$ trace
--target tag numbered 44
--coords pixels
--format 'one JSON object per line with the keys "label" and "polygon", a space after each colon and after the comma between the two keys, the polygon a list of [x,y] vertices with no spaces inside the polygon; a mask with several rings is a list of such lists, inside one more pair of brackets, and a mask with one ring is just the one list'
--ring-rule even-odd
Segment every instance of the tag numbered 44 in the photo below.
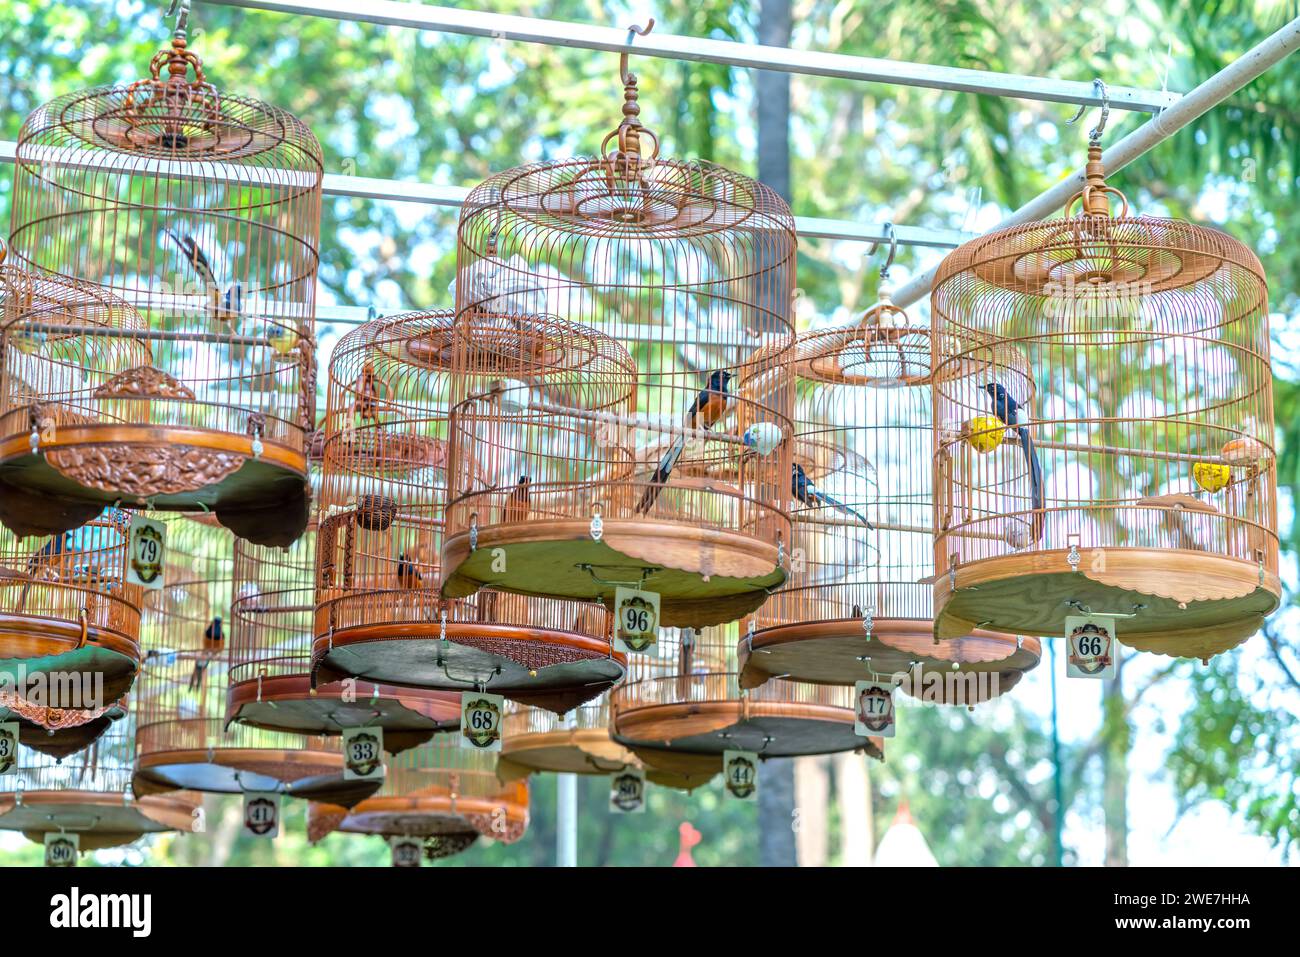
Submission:
{"label": "tag numbered 44", "polygon": [[614,609],[615,613],[615,649],[627,653],[645,653],[653,649],[657,642],[660,608],[660,597],[658,593],[620,586],[615,591]]}
{"label": "tag numbered 44", "polygon": [[1115,619],[1105,616],[1088,615],[1084,616],[1068,616],[1065,621],[1066,653],[1066,677],[1111,679],[1115,677],[1118,655],[1118,646],[1116,640]]}

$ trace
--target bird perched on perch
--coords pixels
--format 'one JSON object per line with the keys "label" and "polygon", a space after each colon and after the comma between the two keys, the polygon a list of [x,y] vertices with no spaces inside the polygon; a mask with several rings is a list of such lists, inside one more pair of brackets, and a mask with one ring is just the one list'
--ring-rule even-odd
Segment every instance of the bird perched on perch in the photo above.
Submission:
{"label": "bird perched on perch", "polygon": [[207,667],[221,650],[224,638],[223,621],[221,616],[215,616],[203,632],[202,653],[195,661],[188,685],[189,690],[198,691],[201,687]]}
{"label": "bird perched on perch", "polygon": [[503,508],[503,522],[521,522],[527,520],[530,508],[530,489],[531,479],[527,474],[521,474],[516,485],[507,498]]}
{"label": "bird perched on perch", "polygon": [[362,369],[352,384],[353,398],[351,404],[349,426],[354,423],[370,421],[377,422],[380,412],[391,395],[391,390],[387,383],[377,375],[374,362],[368,360],[363,364]]}
{"label": "bird perched on perch", "polygon": [[797,462],[792,464],[792,493],[799,502],[810,507],[830,506],[850,516],[863,524],[866,528],[874,530],[874,526],[861,514],[847,505],[818,490],[808,478],[804,469]]}
{"label": "bird perched on perch", "polygon": [[423,579],[423,575],[418,566],[417,561],[419,557],[417,548],[415,558],[409,553],[405,551],[399,554],[396,575],[400,587],[407,590],[421,588]]}
{"label": "bird perched on perch", "polygon": [[1032,504],[1034,511],[1031,528],[1033,542],[1041,539],[1045,523],[1043,479],[1042,467],[1026,424],[1020,422],[1020,405],[1009,393],[1001,383],[991,382],[982,386],[992,401],[994,414],[1007,426],[1016,429],[1030,475]]}
{"label": "bird perched on perch", "polygon": [[[715,370],[709,375],[705,388],[700,391],[686,411],[684,421],[685,427],[710,429],[724,417],[730,405],[731,397],[728,389],[734,374],[725,370]],[[686,434],[679,434],[660,461],[649,480],[649,484],[635,509],[638,514],[647,514],[652,507],[670,478],[672,471],[685,448]]]}
{"label": "bird perched on perch", "polygon": [[223,290],[217,279],[210,260],[192,236],[179,234],[168,228],[164,228],[164,232],[181,251],[188,264],[193,268],[203,285],[208,301],[208,311],[213,318],[233,333],[244,308],[242,282],[236,281]]}
{"label": "bird perched on perch", "polygon": [[66,532],[52,537],[43,547],[29,557],[27,564],[27,579],[24,583],[16,608],[21,611],[24,607],[32,582],[36,580],[59,580],[58,566],[62,563],[62,557],[69,548],[71,533]]}

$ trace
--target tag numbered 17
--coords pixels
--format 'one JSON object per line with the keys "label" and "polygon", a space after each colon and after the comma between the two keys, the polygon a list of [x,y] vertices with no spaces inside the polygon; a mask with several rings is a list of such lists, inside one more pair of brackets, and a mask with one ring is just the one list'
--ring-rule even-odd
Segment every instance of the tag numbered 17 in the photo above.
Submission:
{"label": "tag numbered 17", "polygon": [[615,649],[627,653],[644,653],[651,650],[657,642],[660,610],[660,597],[658,593],[620,586],[615,591]]}
{"label": "tag numbered 17", "polygon": [[892,687],[871,681],[858,681],[855,685],[855,734],[867,737],[894,737],[896,726],[895,706]]}

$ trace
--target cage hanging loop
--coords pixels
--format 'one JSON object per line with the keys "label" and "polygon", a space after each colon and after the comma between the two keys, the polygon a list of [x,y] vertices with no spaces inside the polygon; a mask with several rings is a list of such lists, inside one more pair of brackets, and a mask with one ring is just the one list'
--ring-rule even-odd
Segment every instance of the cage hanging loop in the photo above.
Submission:
{"label": "cage hanging loop", "polygon": [[171,0],[165,16],[170,17],[176,16],[174,35],[175,39],[183,42],[187,40],[188,20],[190,12],[190,0]]}
{"label": "cage hanging loop", "polygon": [[[1102,78],[1098,77],[1093,79],[1093,86],[1101,101],[1101,111],[1098,122],[1089,132],[1089,145],[1099,145],[1109,117],[1110,105],[1107,86]],[[1076,114],[1066,122],[1072,124],[1078,121],[1083,115],[1086,109],[1086,104],[1081,104]]]}
{"label": "cage hanging loop", "polygon": [[[658,157],[660,146],[658,137],[652,130],[643,126],[639,118],[638,88],[636,75],[629,70],[629,48],[620,53],[620,79],[624,89],[623,118],[616,130],[607,135],[601,145],[601,152],[609,162],[611,175],[624,179],[636,179],[643,166],[647,166],[646,159],[652,162]],[[652,17],[644,28],[634,24],[628,27],[628,41],[629,47],[635,35],[646,36],[653,30],[655,22]],[[609,155],[608,148],[611,140],[616,140],[617,148],[613,155]],[[647,151],[642,146],[642,136],[648,137],[652,147]]]}
{"label": "cage hanging loop", "polygon": [[[897,239],[895,227],[892,222],[884,222],[883,227],[886,240],[889,244],[889,248],[885,262],[880,266],[879,277],[882,283],[888,279],[889,272],[895,260],[897,251]],[[875,242],[869,248],[866,255],[874,256],[882,242]]]}

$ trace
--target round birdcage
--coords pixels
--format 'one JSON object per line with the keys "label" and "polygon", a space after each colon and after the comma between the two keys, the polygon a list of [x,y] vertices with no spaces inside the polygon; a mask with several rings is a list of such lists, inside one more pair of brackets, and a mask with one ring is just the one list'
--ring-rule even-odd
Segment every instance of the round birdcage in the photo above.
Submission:
{"label": "round birdcage", "polygon": [[228,698],[228,720],[269,730],[299,734],[338,735],[347,728],[382,728],[384,748],[394,753],[427,741],[438,732],[455,730],[459,726],[460,700],[457,694],[410,687],[398,687],[370,680],[348,679],[312,683],[312,650],[317,546],[315,528],[311,528],[287,551],[238,541],[234,544],[234,580],[231,610],[235,625],[231,653],[231,681]]}
{"label": "round birdcage", "polygon": [[325,794],[337,803],[352,803],[374,792],[374,782],[344,780],[344,759],[338,739],[273,732],[228,721],[227,706],[232,687],[230,658],[240,642],[241,619],[226,612],[231,607],[234,537],[217,523],[180,515],[167,516],[166,587],[149,593],[144,610],[145,662],[134,698],[138,725],[135,792],[140,795],[161,794],[180,789],[214,793],[279,790],[293,796]]}
{"label": "round birdcage", "polygon": [[435,859],[465,849],[479,836],[510,844],[524,835],[529,821],[529,791],[527,781],[502,782],[498,776],[496,754],[459,747],[451,740],[440,738],[395,756],[389,765],[380,792],[349,810],[317,802],[309,806],[308,835],[313,843],[335,831],[391,837],[399,836],[425,839],[426,856]]}
{"label": "round birdcage", "polygon": [[[207,81],[200,63],[181,36],[153,59],[148,77],[126,85],[72,92],[34,110],[20,131],[16,148],[10,257],[14,265],[45,280],[71,279],[129,304],[139,321],[131,323],[18,305],[5,311],[4,352],[21,351],[35,374],[29,391],[0,390],[0,519],[18,534],[58,532],[79,525],[106,504],[188,512],[205,506],[238,535],[265,544],[289,544],[301,534],[308,515],[306,440],[315,418],[314,309],[323,169],[321,149],[312,133],[291,114],[255,100],[220,92]],[[57,427],[33,430],[38,417],[47,416]]]}
{"label": "round birdcage", "polygon": [[890,302],[887,291],[856,325],[802,333],[791,353],[796,383],[795,435],[790,490],[793,539],[791,580],[752,616],[753,631],[742,636],[738,650],[742,687],[755,688],[777,675],[798,681],[842,685],[881,676],[905,675],[901,688],[945,703],[974,704],[1010,689],[1040,657],[1039,643],[979,630],[942,644],[934,643],[932,605],[934,499],[931,482],[931,334]]}
{"label": "round birdcage", "polygon": [[[625,657],[612,648],[609,612],[598,602],[534,597],[487,588],[463,600],[442,598],[440,561],[451,446],[448,407],[453,353],[463,346],[494,354],[518,348],[516,332],[487,319],[457,331],[447,310],[380,318],[351,331],[334,347],[329,366],[329,401],[322,458],[320,530],[317,537],[316,619],[313,657],[319,679],[352,676],[410,686],[460,690],[479,688],[561,713],[600,694],[624,673]],[[583,395],[600,409],[626,399],[632,387],[630,377],[616,388],[584,385],[585,376],[610,369],[630,370],[626,352],[608,338],[574,325],[536,316],[526,321],[537,367],[532,387],[497,383],[501,393],[534,387],[539,400],[568,404]],[[529,509],[526,482],[523,496],[500,506],[522,517]],[[486,457],[461,466],[481,475],[496,460]]]}
{"label": "round birdcage", "polygon": [[148,833],[191,830],[197,809],[201,806],[200,795],[185,792],[136,798],[130,793],[136,729],[133,715],[115,721],[95,742],[71,757],[59,758],[23,747],[13,768],[0,776],[0,830],[18,831],[39,844],[47,833],[76,834],[82,851],[129,844]]}
{"label": "round birdcage", "polygon": [[[931,301],[937,338],[935,479],[949,506],[937,528],[935,597],[937,637],[966,635],[974,625],[1038,636],[1063,635],[1067,615],[1112,615],[1118,640],[1143,651],[1205,658],[1244,641],[1279,604],[1276,471],[1265,274],[1253,251],[1218,230],[1129,212],[1127,199],[1104,183],[1100,145],[1089,150],[1086,188],[1069,203],[1064,218],[1005,229],[965,244],[946,258],[937,275]],[[1007,427],[996,448],[968,455],[967,423],[992,417]],[[1029,382],[1006,379],[1008,354],[1025,365]],[[1123,205],[1115,216],[1110,196]]]}
{"label": "round birdcage", "polygon": [[[698,627],[731,621],[752,610],[785,578],[790,529],[782,498],[789,469],[791,391],[783,363],[756,364],[791,342],[796,243],[792,215],[784,201],[768,187],[722,167],[659,157],[653,134],[639,125],[635,77],[625,76],[625,120],[598,156],[529,165],[495,175],[474,189],[462,207],[457,246],[456,323],[462,329],[452,382],[452,482],[443,555],[445,594],[460,598],[483,586],[556,597],[615,600],[617,587],[635,586],[660,594],[662,624]],[[570,370],[584,388],[549,397],[535,367],[533,323],[549,315],[570,328],[589,326],[628,345],[634,365]],[[518,344],[512,349],[479,349],[475,329],[490,322]],[[610,391],[619,401],[602,404],[594,396]],[[737,385],[747,381],[762,386],[748,393]]]}
{"label": "round birdcage", "polygon": [[600,775],[618,772],[630,766],[639,767],[640,763],[632,753],[611,739],[608,697],[581,705],[564,717],[544,710],[513,704],[507,707],[502,726],[502,748],[497,774],[505,779],[524,777],[536,772]]}
{"label": "round birdcage", "polygon": [[856,735],[852,688],[773,679],[753,691],[742,688],[736,654],[740,625],[733,624],[696,632],[688,628],[662,634],[655,655],[637,656],[628,679],[610,693],[612,738],[632,751],[648,768],[677,775],[677,785],[692,788],[709,780],[722,769],[724,751],[755,751],[761,759],[858,751],[883,759],[882,739]]}

